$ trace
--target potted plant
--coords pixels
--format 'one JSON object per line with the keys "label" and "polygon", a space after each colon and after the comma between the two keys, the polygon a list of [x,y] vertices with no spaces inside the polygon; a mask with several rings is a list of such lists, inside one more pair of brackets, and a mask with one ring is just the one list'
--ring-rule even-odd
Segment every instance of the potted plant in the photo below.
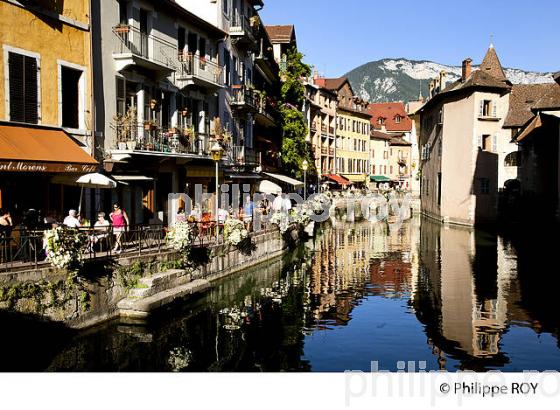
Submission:
{"label": "potted plant", "polygon": [[144,129],[147,131],[152,131],[156,129],[156,125],[154,121],[149,120],[144,122]]}
{"label": "potted plant", "polygon": [[260,20],[258,15],[257,15],[250,17],[250,25],[253,29],[254,28],[258,27]]}

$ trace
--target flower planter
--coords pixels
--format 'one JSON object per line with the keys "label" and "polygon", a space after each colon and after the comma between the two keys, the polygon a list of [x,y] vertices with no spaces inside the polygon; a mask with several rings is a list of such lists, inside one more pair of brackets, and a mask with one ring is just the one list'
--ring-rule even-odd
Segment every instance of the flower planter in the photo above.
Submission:
{"label": "flower planter", "polygon": [[136,141],[127,141],[126,144],[127,149],[130,150],[134,150],[136,147]]}
{"label": "flower planter", "polygon": [[121,150],[126,150],[127,148],[127,143],[125,142],[118,142],[118,149]]}
{"label": "flower planter", "polygon": [[128,33],[130,31],[130,27],[126,25],[127,26],[122,25],[124,26],[118,26],[114,29],[116,33]]}

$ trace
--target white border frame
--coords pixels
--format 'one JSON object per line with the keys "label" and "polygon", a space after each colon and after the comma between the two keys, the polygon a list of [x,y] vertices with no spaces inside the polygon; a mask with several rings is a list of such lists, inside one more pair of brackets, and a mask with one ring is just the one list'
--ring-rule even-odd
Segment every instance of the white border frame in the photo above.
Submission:
{"label": "white border frame", "polygon": [[4,44],[3,46],[4,70],[5,105],[5,117],[7,121],[11,121],[10,108],[9,78],[9,53],[11,52],[27,56],[36,59],[37,63],[37,113],[38,119],[37,124],[43,124],[42,111],[41,79],[41,55],[38,53]]}
{"label": "white border frame", "polygon": [[86,80],[87,74],[87,67],[83,66],[63,60],[57,59],[57,73],[58,78],[57,80],[58,110],[58,125],[63,128],[70,130],[76,130],[68,127],[63,127],[62,122],[62,75],[61,68],[64,67],[76,70],[81,72],[81,74],[78,85],[78,131],[85,132],[86,128],[86,114],[87,104],[86,99],[87,91],[87,84]]}

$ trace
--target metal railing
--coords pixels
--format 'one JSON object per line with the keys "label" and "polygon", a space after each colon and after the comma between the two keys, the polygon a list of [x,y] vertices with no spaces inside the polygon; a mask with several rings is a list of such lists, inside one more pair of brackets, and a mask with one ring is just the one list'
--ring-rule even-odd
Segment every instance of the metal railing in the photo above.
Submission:
{"label": "metal railing", "polygon": [[261,165],[261,157],[260,152],[256,152],[252,149],[244,146],[234,146],[236,145],[230,147],[230,157],[233,163],[237,165]]}
{"label": "metal railing", "polygon": [[253,91],[244,85],[235,85],[231,87],[230,95],[231,93],[231,99],[230,103],[233,105],[244,106],[248,106],[256,109],[256,104],[255,97]]}
{"label": "metal railing", "polygon": [[117,135],[117,149],[121,150],[140,151],[146,151],[162,153],[176,153],[202,155],[206,156],[210,154],[211,139],[208,133],[202,133],[196,132],[189,128],[172,127],[167,129],[161,128],[149,122],[139,124],[120,124],[114,125],[115,131]]}
{"label": "metal railing", "polygon": [[328,151],[328,148],[326,147],[321,147],[321,154],[323,155],[327,155]]}
{"label": "metal railing", "polygon": [[181,70],[177,77],[180,79],[197,78],[206,82],[221,86],[223,85],[222,68],[216,63],[210,60],[188,52],[179,52],[178,59],[181,64]]}
{"label": "metal railing", "polygon": [[142,32],[136,27],[129,25],[120,25],[113,27],[113,33],[121,40],[116,44],[115,54],[121,54],[130,53],[134,55],[165,66],[171,69],[177,69],[174,59],[177,54],[177,48],[174,44],[154,35]]}
{"label": "metal railing", "polygon": [[[169,228],[163,225],[137,225],[125,231],[121,239],[121,248],[115,252],[116,236],[111,227],[103,229],[87,228],[78,228],[87,238],[84,244],[83,259],[87,261],[93,259],[127,257],[163,253],[171,250],[166,238]],[[46,254],[43,248],[43,238],[44,230],[28,230],[19,228],[13,230],[10,235],[0,236],[0,272],[47,268],[51,264],[46,259]],[[200,221],[191,221],[192,231],[192,247],[204,247],[224,243],[223,230],[223,221],[216,223],[209,213],[204,213]],[[276,229],[272,224],[262,222],[260,233]],[[248,223],[248,229],[251,230],[252,226]]]}
{"label": "metal railing", "polygon": [[236,12],[233,15],[229,30],[230,35],[235,36],[250,36],[252,39],[254,36],[253,27],[251,26],[250,21],[246,16]]}

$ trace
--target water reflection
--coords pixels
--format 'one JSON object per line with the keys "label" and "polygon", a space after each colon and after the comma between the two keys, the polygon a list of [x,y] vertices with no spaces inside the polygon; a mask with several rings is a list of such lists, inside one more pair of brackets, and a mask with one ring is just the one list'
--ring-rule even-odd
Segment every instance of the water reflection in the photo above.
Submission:
{"label": "water reflection", "polygon": [[[449,228],[418,218],[397,228],[381,223],[348,223],[335,221],[333,226],[326,226],[314,241],[306,244],[289,256],[226,279],[207,294],[163,309],[144,324],[113,323],[81,334],[65,342],[51,341],[58,351],[46,370],[133,371],[342,371],[348,369],[370,370],[371,361],[377,361],[381,369],[396,370],[398,361],[425,361],[427,369],[519,370],[528,369],[559,369],[557,299],[558,279],[546,265],[558,243],[538,241],[518,233],[499,235],[459,228]],[[22,368],[34,368],[28,362]],[[36,370],[46,369],[37,364]]]}

